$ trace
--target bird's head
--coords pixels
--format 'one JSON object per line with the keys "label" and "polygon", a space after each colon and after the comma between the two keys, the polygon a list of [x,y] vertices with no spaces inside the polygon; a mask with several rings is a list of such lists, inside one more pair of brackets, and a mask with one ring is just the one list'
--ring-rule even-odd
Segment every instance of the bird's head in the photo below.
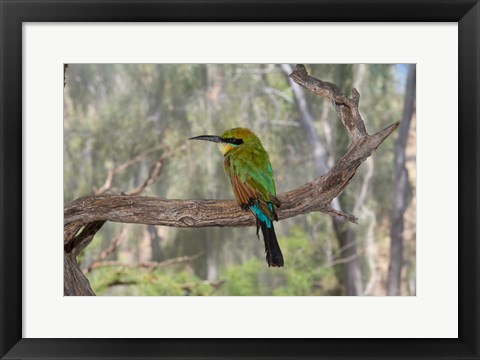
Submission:
{"label": "bird's head", "polygon": [[254,142],[259,142],[258,138],[253,132],[246,128],[235,128],[224,131],[221,136],[207,135],[203,135],[190,138],[189,140],[203,140],[210,141],[218,143],[218,147],[220,151],[224,156],[231,151],[242,147],[249,143]]}

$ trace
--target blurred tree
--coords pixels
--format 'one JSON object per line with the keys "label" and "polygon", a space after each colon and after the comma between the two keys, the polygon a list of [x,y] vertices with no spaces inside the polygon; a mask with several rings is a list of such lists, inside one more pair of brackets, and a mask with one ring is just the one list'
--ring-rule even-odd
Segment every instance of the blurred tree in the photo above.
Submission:
{"label": "blurred tree", "polygon": [[395,145],[395,172],[393,194],[394,199],[393,204],[391,227],[390,263],[388,274],[388,295],[392,295],[396,296],[400,295],[401,275],[403,265],[404,251],[404,217],[411,193],[406,165],[406,149],[411,121],[415,111],[416,75],[416,64],[410,64],[408,68],[408,75],[406,85],[404,106],[402,120],[396,140]]}

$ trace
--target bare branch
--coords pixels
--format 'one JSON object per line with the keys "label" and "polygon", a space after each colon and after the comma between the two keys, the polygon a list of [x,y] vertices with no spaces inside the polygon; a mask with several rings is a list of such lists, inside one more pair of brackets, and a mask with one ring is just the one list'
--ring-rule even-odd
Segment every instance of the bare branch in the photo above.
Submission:
{"label": "bare branch", "polygon": [[101,263],[123,243],[125,239],[128,232],[128,228],[129,227],[125,226],[120,233],[115,236],[112,240],[110,245],[105,249],[93,260],[89,266],[82,270],[84,274],[85,274],[93,270],[97,265]]}
{"label": "bare branch", "polygon": [[205,280],[204,281],[188,283],[181,285],[181,288],[184,290],[189,290],[192,288],[203,285],[207,285],[212,287],[216,289],[217,288],[221,286],[224,282],[224,280],[213,281]]}
{"label": "bare branch", "polygon": [[174,258],[169,259],[161,262],[156,262],[152,261],[144,262],[133,264],[129,264],[118,261],[96,261],[91,264],[88,268],[84,270],[84,273],[87,273],[93,270],[103,267],[111,267],[134,268],[146,268],[150,271],[168,266],[192,261],[202,256],[204,252],[201,252],[191,256],[185,256]]}
{"label": "bare branch", "polygon": [[313,93],[330,99],[340,117],[343,124],[348,132],[351,142],[354,143],[367,136],[368,136],[362,119],[358,110],[360,95],[356,89],[352,89],[352,99],[345,97],[337,85],[319,80],[309,75],[308,74],[306,69],[303,65],[299,64],[290,76],[295,82]]}
{"label": "bare branch", "polygon": [[106,179],[103,185],[98,189],[93,192],[96,194],[101,194],[107,191],[111,188],[112,184],[113,177],[123,171],[142,160],[148,155],[152,153],[160,150],[165,147],[162,145],[158,145],[149,149],[127,161],[116,167],[108,171]]}
{"label": "bare branch", "polygon": [[167,152],[163,154],[158,158],[156,162],[151,168],[149,172],[149,175],[144,181],[141,185],[126,193],[128,195],[136,195],[140,193],[147,187],[155,182],[158,178],[164,161],[170,157],[174,154],[185,149],[187,144],[183,144],[183,145],[173,150]]}
{"label": "bare branch", "polygon": [[347,257],[333,260],[332,263],[329,264],[325,267],[333,267],[342,264],[352,261],[357,258],[358,258],[359,255],[358,252]]}
{"label": "bare branch", "polygon": [[352,215],[335,209],[329,205],[320,211],[324,213],[334,217],[344,218],[344,219],[353,223],[358,224],[358,218]]}
{"label": "bare branch", "polygon": [[[215,289],[219,288],[224,282],[224,280],[220,280],[214,281],[205,280],[203,281],[193,282],[181,284],[178,285],[178,287],[188,293],[194,288],[200,286],[205,285],[210,286]],[[116,279],[106,284],[106,287],[120,286],[124,286],[137,285],[139,281],[133,280],[126,280]]]}

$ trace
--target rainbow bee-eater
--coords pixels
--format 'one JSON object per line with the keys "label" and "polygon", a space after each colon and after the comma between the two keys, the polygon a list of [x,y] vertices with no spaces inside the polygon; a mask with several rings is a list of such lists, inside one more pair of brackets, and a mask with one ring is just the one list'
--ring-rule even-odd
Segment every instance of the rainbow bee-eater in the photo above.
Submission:
{"label": "rainbow bee-eater", "polygon": [[205,135],[193,137],[188,140],[205,140],[218,143],[218,147],[224,158],[224,169],[230,180],[237,203],[243,210],[252,212],[256,219],[257,229],[257,236],[260,227],[263,235],[268,266],[280,267],[284,265],[283,256],[274,231],[273,221],[278,219],[275,209],[280,206],[280,202],[276,197],[276,191],[271,163],[268,154],[255,134],[247,128],[233,128],[225,131],[221,136]]}

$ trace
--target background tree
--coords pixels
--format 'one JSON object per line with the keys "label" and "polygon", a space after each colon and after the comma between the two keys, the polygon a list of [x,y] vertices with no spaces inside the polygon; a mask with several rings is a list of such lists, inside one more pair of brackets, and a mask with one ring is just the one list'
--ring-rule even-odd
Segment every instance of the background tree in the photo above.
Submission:
{"label": "background tree", "polygon": [[406,159],[407,143],[409,139],[409,130],[412,118],[415,112],[416,74],[416,64],[409,65],[408,74],[406,85],[404,107],[401,124],[399,128],[399,132],[395,144],[395,171],[393,197],[394,197],[393,204],[391,226],[391,230],[390,261],[388,277],[388,295],[401,295],[401,275],[404,259],[404,218],[407,207],[411,199],[411,189],[406,163]]}

